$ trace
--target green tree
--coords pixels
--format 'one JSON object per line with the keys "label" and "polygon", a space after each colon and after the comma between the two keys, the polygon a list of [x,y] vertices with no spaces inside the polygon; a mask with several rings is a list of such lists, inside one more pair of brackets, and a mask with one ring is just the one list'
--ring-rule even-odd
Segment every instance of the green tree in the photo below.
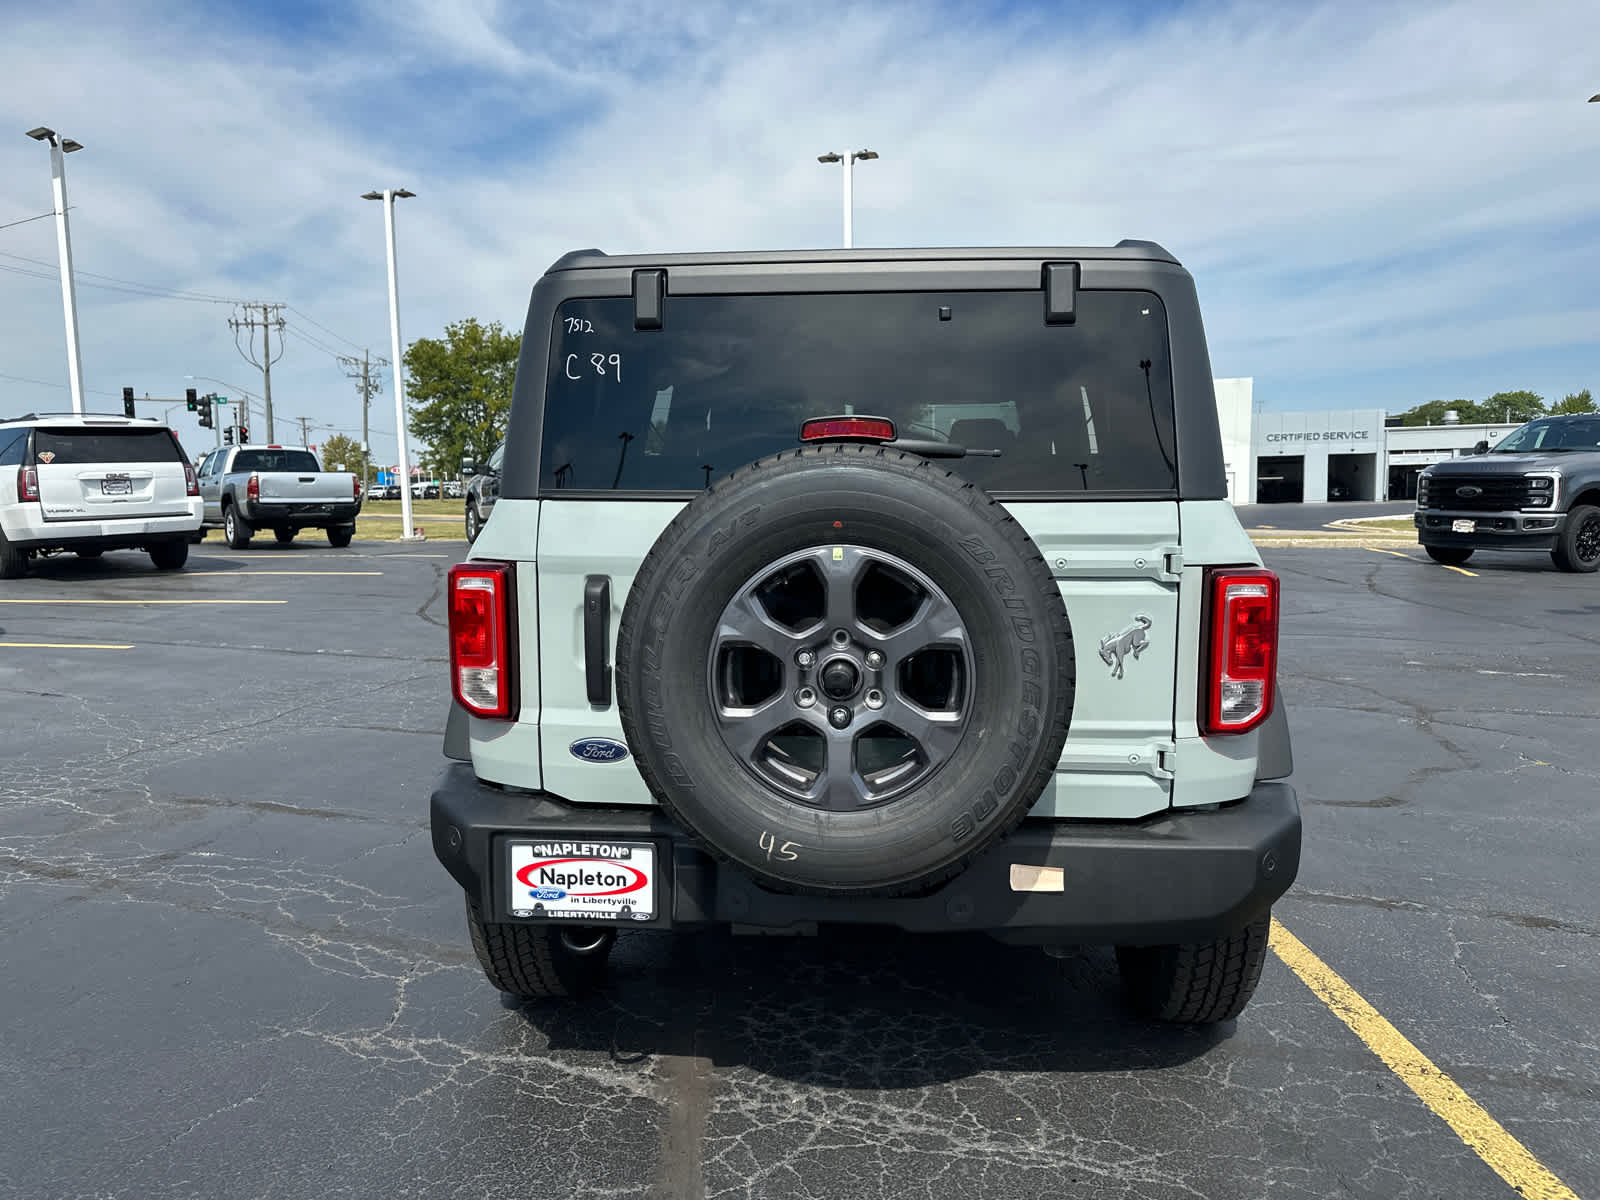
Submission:
{"label": "green tree", "polygon": [[367,481],[367,456],[353,439],[342,434],[334,434],[318,445],[318,453],[325,468],[330,471],[342,469],[356,474]]}
{"label": "green tree", "polygon": [[505,434],[521,335],[507,332],[497,321],[484,326],[475,317],[447,325],[443,339],[418,339],[403,354],[411,403],[409,431],[429,448],[424,458],[446,473],[440,477],[454,477],[463,458],[484,461]]}
{"label": "green tree", "polygon": [[1443,424],[1444,412],[1452,410],[1456,411],[1461,423],[1478,423],[1486,419],[1482,416],[1478,405],[1463,399],[1448,401],[1431,401],[1416,406],[1400,414],[1403,424],[1408,426],[1435,425]]}
{"label": "green tree", "polygon": [[1519,424],[1543,415],[1546,411],[1543,397],[1531,391],[1521,390],[1497,393],[1489,397],[1479,406],[1484,415],[1479,419],[1486,422],[1514,422]]}
{"label": "green tree", "polygon": [[1551,414],[1564,414],[1593,413],[1597,411],[1596,405],[1589,389],[1584,389],[1578,392],[1568,394],[1559,402],[1550,407]]}

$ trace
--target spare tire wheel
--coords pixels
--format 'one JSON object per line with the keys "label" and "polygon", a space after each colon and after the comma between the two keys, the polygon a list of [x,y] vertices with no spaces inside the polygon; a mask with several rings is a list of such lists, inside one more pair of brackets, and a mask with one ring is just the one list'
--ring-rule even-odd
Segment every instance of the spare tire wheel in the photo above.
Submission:
{"label": "spare tire wheel", "polygon": [[927,459],[877,446],[827,445],[754,462],[696,497],[658,538],[635,577],[620,624],[616,661],[620,718],[642,775],[666,811],[713,851],[781,891],[891,895],[913,893],[952,875],[1021,821],[1040,795],[1062,751],[1072,710],[1075,664],[1065,604],[1035,544],[1002,505],[962,477]]}

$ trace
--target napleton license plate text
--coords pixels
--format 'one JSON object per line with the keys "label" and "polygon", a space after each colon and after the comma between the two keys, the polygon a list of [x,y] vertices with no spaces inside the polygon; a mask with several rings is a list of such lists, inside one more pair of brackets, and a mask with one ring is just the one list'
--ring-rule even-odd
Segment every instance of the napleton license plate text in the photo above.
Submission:
{"label": "napleton license plate text", "polygon": [[655,846],[648,843],[609,843],[601,841],[557,841],[511,843],[509,852],[507,909],[513,917],[600,921],[651,920],[656,914]]}

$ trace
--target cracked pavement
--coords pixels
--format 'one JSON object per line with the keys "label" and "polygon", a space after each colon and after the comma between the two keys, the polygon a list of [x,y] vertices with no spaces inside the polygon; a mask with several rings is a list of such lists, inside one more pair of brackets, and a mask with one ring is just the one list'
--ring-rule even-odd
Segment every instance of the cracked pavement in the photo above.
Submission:
{"label": "cracked pavement", "polygon": [[[132,651],[0,649],[6,755],[0,786],[0,1197],[330,1196],[791,1197],[1493,1197],[1513,1193],[1274,957],[1244,1018],[1217,1030],[1150,1028],[1127,1015],[1106,949],[1053,958],[972,938],[913,939],[857,929],[808,940],[626,935],[605,994],[582,1006],[508,1004],[484,982],[468,945],[459,891],[433,857],[425,827],[446,699],[440,579],[460,545],[330,548],[313,542],[236,554],[208,543],[190,563],[222,574],[158,576],[138,554],[49,561],[5,589],[7,598],[284,599],[263,607],[4,606],[0,640],[133,643]],[[1307,831],[1302,877],[1276,914],[1579,1195],[1600,1195],[1600,891],[1594,884],[1600,700],[1600,580],[1555,574],[1541,558],[1478,556],[1475,578],[1357,549],[1268,551],[1284,581],[1283,672]],[[381,576],[227,576],[284,557],[284,567],[376,570]]]}

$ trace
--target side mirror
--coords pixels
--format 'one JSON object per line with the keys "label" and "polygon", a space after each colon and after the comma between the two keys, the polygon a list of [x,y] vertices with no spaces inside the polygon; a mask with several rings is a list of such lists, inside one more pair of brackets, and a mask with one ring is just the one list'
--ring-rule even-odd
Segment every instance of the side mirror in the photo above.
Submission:
{"label": "side mirror", "polygon": [[462,459],[460,470],[463,477],[473,476],[481,472],[478,464],[472,460]]}
{"label": "side mirror", "polygon": [[1481,455],[1486,454],[1489,450],[1489,443],[1485,440],[1480,440],[1474,445],[1472,453],[1475,455]]}

